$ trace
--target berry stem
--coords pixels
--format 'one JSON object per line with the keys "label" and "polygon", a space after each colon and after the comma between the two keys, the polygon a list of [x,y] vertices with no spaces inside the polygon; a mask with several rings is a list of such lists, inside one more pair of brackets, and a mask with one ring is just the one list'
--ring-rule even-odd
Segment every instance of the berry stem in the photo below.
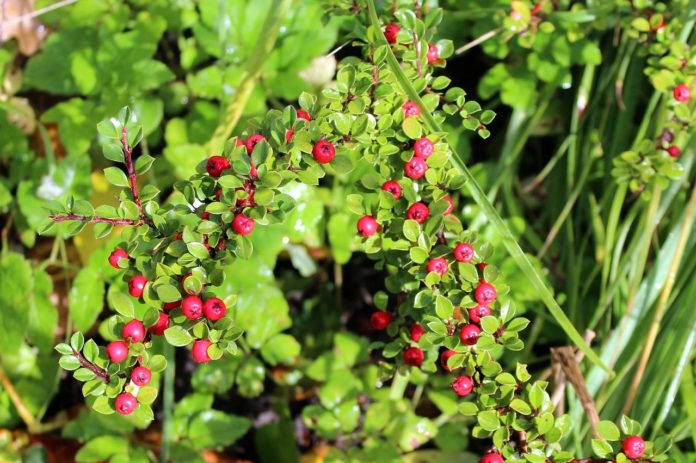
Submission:
{"label": "berry stem", "polygon": [[121,138],[122,149],[124,156],[124,161],[126,168],[131,192],[134,202],[137,206],[141,223],[147,223],[149,222],[144,213],[142,207],[141,200],[139,196],[137,185],[137,178],[132,159],[132,147],[128,145],[127,134],[127,128],[125,124],[122,129]]}
{"label": "berry stem", "polygon": [[57,223],[67,221],[85,221],[91,223],[108,223],[114,225],[126,225],[137,226],[142,224],[141,220],[107,218],[96,216],[91,217],[83,215],[78,215],[70,213],[72,214],[58,215],[49,215],[50,219]]}
{"label": "berry stem", "polygon": [[102,381],[107,384],[111,381],[111,377],[106,370],[102,368],[87,360],[80,352],[73,350],[72,354],[79,362],[81,366],[88,369],[94,373]]}

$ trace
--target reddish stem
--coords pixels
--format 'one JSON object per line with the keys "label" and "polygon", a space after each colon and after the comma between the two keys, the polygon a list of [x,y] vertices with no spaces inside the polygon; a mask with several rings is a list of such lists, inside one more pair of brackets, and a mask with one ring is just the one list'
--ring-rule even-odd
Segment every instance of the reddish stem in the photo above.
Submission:
{"label": "reddish stem", "polygon": [[70,213],[72,214],[60,215],[49,215],[50,219],[57,223],[67,221],[86,221],[90,223],[108,223],[114,225],[126,225],[137,226],[142,224],[141,220],[124,219],[106,218],[97,216],[91,217],[83,215],[77,215]]}
{"label": "reddish stem", "polygon": [[107,384],[110,382],[111,378],[105,369],[101,368],[89,361],[79,352],[73,350],[73,355],[79,362],[81,366],[88,369],[94,373],[100,380]]}
{"label": "reddish stem", "polygon": [[132,147],[129,146],[127,139],[127,129],[125,124],[122,129],[121,140],[122,148],[124,155],[124,161],[126,166],[129,183],[134,202],[138,209],[141,222],[148,222],[148,221],[143,212],[141,202],[138,191],[136,182],[137,178],[132,159]]}

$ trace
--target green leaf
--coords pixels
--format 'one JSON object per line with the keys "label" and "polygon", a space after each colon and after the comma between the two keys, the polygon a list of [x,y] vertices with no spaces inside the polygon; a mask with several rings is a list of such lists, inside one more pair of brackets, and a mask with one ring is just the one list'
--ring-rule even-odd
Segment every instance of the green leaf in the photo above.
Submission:
{"label": "green leaf", "polygon": [[500,427],[500,423],[497,412],[493,410],[486,410],[478,413],[477,420],[480,427],[488,431],[494,431]]}
{"label": "green leaf", "polygon": [[616,441],[620,439],[620,433],[619,429],[613,422],[604,420],[597,423],[596,428],[595,428],[599,436],[603,439],[607,441]]}
{"label": "green leaf", "polygon": [[188,438],[195,449],[202,449],[214,447],[222,448],[232,444],[249,430],[251,426],[251,422],[246,418],[229,414],[216,410],[206,410],[195,415],[190,422]]}
{"label": "green leaf", "polygon": [[592,439],[591,443],[592,449],[595,454],[596,455],[601,458],[605,458],[613,454],[613,450],[610,444],[604,440],[598,439]]}
{"label": "green leaf", "polygon": [[403,225],[403,231],[404,235],[409,241],[416,242],[420,234],[420,225],[415,220],[407,219]]}
{"label": "green leaf", "polygon": [[82,446],[75,456],[76,462],[101,462],[109,459],[116,455],[127,455],[130,446],[128,441],[125,437],[114,435],[107,435],[97,437]]}
{"label": "green leaf", "polygon": [[120,168],[116,167],[109,167],[104,169],[104,174],[107,180],[112,184],[116,186],[123,187],[128,187],[129,183],[126,175]]}
{"label": "green leaf", "polygon": [[29,312],[25,306],[31,296],[32,284],[32,273],[29,263],[18,253],[6,253],[0,260],[0,305],[2,312],[0,319],[0,350],[5,354],[11,354],[17,352],[22,345],[29,320]]}
{"label": "green leaf", "polygon": [[109,291],[108,298],[109,301],[114,310],[125,317],[131,319],[135,317],[134,307],[131,299],[126,295],[118,291]]}
{"label": "green leaf", "polygon": [[189,332],[181,326],[173,326],[165,330],[164,334],[167,341],[170,344],[177,347],[186,346],[190,344],[193,340],[193,338]]}
{"label": "green leaf", "polygon": [[90,265],[79,271],[70,289],[68,298],[70,315],[76,329],[82,331],[87,331],[93,326],[102,310],[105,289],[104,288],[104,282],[99,272]]}
{"label": "green leaf", "polygon": [[265,343],[261,349],[261,354],[265,361],[271,365],[286,364],[292,364],[297,356],[299,356],[301,349],[301,347],[297,340],[291,335],[281,333],[274,336]]}
{"label": "green leaf", "polygon": [[510,406],[512,409],[523,415],[528,415],[532,413],[531,407],[527,403],[520,399],[515,399],[511,401]]}

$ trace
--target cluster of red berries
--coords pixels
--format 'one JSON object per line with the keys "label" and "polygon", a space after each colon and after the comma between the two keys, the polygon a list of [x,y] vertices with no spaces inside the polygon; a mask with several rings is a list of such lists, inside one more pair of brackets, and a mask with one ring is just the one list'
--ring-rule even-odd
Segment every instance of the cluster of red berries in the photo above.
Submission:
{"label": "cluster of red berries", "polygon": [[[385,26],[384,31],[384,35],[388,43],[393,45],[397,43],[398,35],[401,29],[397,24],[392,23]],[[440,56],[440,52],[438,47],[434,44],[429,44],[428,49],[426,53],[426,57],[428,64],[437,64],[441,63]]]}

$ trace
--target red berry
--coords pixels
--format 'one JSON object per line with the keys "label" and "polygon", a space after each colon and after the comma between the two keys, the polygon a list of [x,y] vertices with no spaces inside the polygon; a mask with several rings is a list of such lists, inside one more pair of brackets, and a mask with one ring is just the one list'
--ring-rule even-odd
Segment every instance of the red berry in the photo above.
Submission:
{"label": "red berry", "polygon": [[248,154],[251,154],[256,144],[262,140],[266,140],[264,136],[259,134],[251,134],[247,139],[245,143],[246,149]]}
{"label": "red berry", "polygon": [[495,300],[497,296],[497,292],[494,286],[487,282],[481,281],[477,287],[475,291],[475,300],[480,304],[487,305],[491,304]]}
{"label": "red berry", "polygon": [[681,153],[681,149],[677,146],[676,145],[672,145],[667,148],[667,150],[666,150],[671,157],[676,158],[680,157]]}
{"label": "red berry", "polygon": [[335,156],[335,147],[329,142],[325,140],[320,140],[314,145],[312,153],[314,158],[318,163],[323,164],[329,163]]}
{"label": "red berry", "polygon": [[305,111],[301,109],[298,109],[296,112],[298,118],[303,119],[307,121],[311,121],[312,119],[310,115]]}
{"label": "red berry", "polygon": [[440,359],[440,363],[443,369],[447,371],[451,371],[449,367],[448,366],[448,359],[457,353],[453,350],[446,350],[441,354]]}
{"label": "red berry", "polygon": [[377,330],[384,330],[388,327],[392,320],[392,316],[388,312],[382,311],[376,311],[370,316],[370,321],[373,328]]}
{"label": "red berry", "polygon": [[404,352],[404,360],[405,364],[409,366],[420,367],[424,359],[424,352],[420,348],[416,347],[408,347]]}
{"label": "red berry", "polygon": [[468,263],[473,259],[475,254],[474,249],[469,243],[459,243],[455,248],[453,253],[455,258],[458,262]]}
{"label": "red berry", "polygon": [[137,400],[132,394],[128,393],[122,393],[116,397],[115,401],[114,406],[117,412],[122,415],[130,415],[136,409],[137,405]]}
{"label": "red berry", "polygon": [[150,383],[152,375],[151,371],[149,369],[142,366],[137,366],[139,367],[134,368],[131,374],[131,380],[135,385],[140,386],[145,386]]}
{"label": "red berry", "polygon": [[427,266],[427,272],[434,272],[441,276],[445,274],[448,270],[448,264],[445,258],[433,258],[428,261]]}
{"label": "red berry", "polygon": [[402,109],[405,117],[415,116],[419,116],[420,114],[420,109],[417,104],[414,103],[410,101],[407,101],[402,105]]}
{"label": "red berry", "polygon": [[244,236],[248,235],[254,230],[255,224],[254,220],[251,218],[249,218],[242,214],[237,214],[233,220],[232,227],[235,233]]}
{"label": "red berry", "polygon": [[443,212],[443,216],[446,216],[450,215],[454,208],[454,204],[452,200],[449,196],[444,196],[442,199],[448,203],[449,205],[447,209]]}
{"label": "red berry", "polygon": [[464,344],[469,345],[475,345],[481,332],[480,328],[476,325],[472,324],[468,324],[463,326],[460,332],[460,339]]}
{"label": "red berry", "polygon": [[145,328],[144,324],[140,321],[134,319],[125,324],[122,330],[122,335],[125,340],[131,342],[137,343],[143,341],[145,337]]}
{"label": "red berry", "polygon": [[436,45],[432,44],[429,44],[427,53],[426,54],[427,61],[429,64],[433,64],[439,61],[439,49]]}
{"label": "red berry", "polygon": [[225,157],[221,156],[211,156],[207,161],[206,166],[206,170],[210,176],[217,178],[221,176],[223,171],[230,168],[230,163]]}
{"label": "red berry", "polygon": [[413,147],[414,152],[415,156],[420,157],[426,159],[432,155],[434,150],[434,145],[432,141],[427,138],[423,137],[416,140]]}
{"label": "red berry", "polygon": [[397,36],[401,29],[397,24],[391,23],[386,26],[384,30],[384,35],[386,39],[389,44],[394,44],[397,40]]}
{"label": "red berry", "polygon": [[457,376],[451,384],[453,391],[460,397],[466,396],[472,392],[474,386],[472,378],[468,376]]}
{"label": "red berry", "polygon": [[203,308],[203,312],[206,318],[212,321],[216,321],[222,318],[226,315],[227,309],[225,303],[221,299],[217,298],[210,298],[205,301]]}
{"label": "red berry", "polygon": [[627,458],[634,460],[641,458],[645,452],[645,441],[639,436],[630,436],[625,438],[622,442],[622,449]]}
{"label": "red berry", "polygon": [[290,143],[292,140],[294,136],[294,131],[290,129],[287,129],[285,133],[285,141],[286,143]]}
{"label": "red berry", "polygon": [[357,225],[357,230],[363,237],[367,238],[373,235],[377,232],[378,228],[378,224],[374,217],[370,216],[363,216],[358,220]]}
{"label": "red berry", "polygon": [[145,286],[147,282],[147,280],[144,276],[140,275],[136,275],[131,277],[128,283],[128,290],[130,295],[137,298],[141,297],[144,291]]}
{"label": "red berry", "polygon": [[163,304],[163,309],[164,313],[168,313],[172,310],[181,306],[182,301],[178,299],[178,301],[169,302]]}
{"label": "red berry", "polygon": [[182,304],[182,312],[186,318],[193,320],[199,319],[203,313],[203,302],[198,296],[194,295],[189,295],[183,299]]}
{"label": "red berry", "polygon": [[481,458],[480,463],[505,463],[505,461],[499,453],[495,452],[492,452],[485,455]]}
{"label": "red berry", "polygon": [[476,263],[476,267],[479,271],[483,272],[488,265],[486,262],[482,262],[477,264]]}
{"label": "red berry", "polygon": [[245,141],[241,138],[237,138],[235,145],[238,147],[242,146],[246,146],[246,145]]}
{"label": "red berry", "polygon": [[211,359],[208,353],[208,350],[212,343],[206,339],[204,340],[197,340],[193,343],[192,352],[193,359],[198,363],[208,363]]}
{"label": "red berry", "polygon": [[414,342],[418,343],[423,334],[427,333],[426,332],[423,327],[419,324],[415,323],[409,326],[409,333],[410,339]]}
{"label": "red berry", "polygon": [[484,305],[476,305],[478,306],[468,309],[469,319],[470,317],[471,322],[478,324],[482,318],[491,314],[490,308]]}
{"label": "red berry", "polygon": [[691,98],[691,93],[690,89],[687,85],[682,83],[676,86],[673,91],[673,96],[676,101],[682,103],[687,101]]}
{"label": "red berry", "polygon": [[127,263],[122,268],[119,264],[120,259],[130,259],[128,254],[124,249],[117,248],[109,255],[108,260],[109,264],[113,267],[117,269],[121,269],[126,267]]}
{"label": "red berry", "polygon": [[119,363],[125,360],[128,356],[128,344],[124,341],[112,341],[107,345],[106,350],[107,355],[110,361],[115,363]]}
{"label": "red berry", "polygon": [[651,28],[651,32],[656,33],[658,33],[664,29],[666,25],[664,19],[660,19],[660,21],[655,27]]}
{"label": "red berry", "polygon": [[404,165],[404,172],[406,176],[414,180],[422,178],[425,174],[428,168],[428,167],[424,159],[416,156],[414,156],[408,161]]}
{"label": "red berry", "polygon": [[164,332],[168,328],[170,324],[170,320],[169,316],[165,313],[160,313],[157,321],[154,325],[149,328],[149,330],[153,335],[162,336]]}
{"label": "red berry", "polygon": [[381,189],[392,194],[397,201],[401,197],[402,189],[399,183],[393,180],[388,180],[382,184]]}
{"label": "red berry", "polygon": [[422,203],[418,202],[413,204],[408,208],[407,213],[407,217],[412,220],[414,220],[420,224],[424,223],[429,216],[429,210],[427,206]]}

